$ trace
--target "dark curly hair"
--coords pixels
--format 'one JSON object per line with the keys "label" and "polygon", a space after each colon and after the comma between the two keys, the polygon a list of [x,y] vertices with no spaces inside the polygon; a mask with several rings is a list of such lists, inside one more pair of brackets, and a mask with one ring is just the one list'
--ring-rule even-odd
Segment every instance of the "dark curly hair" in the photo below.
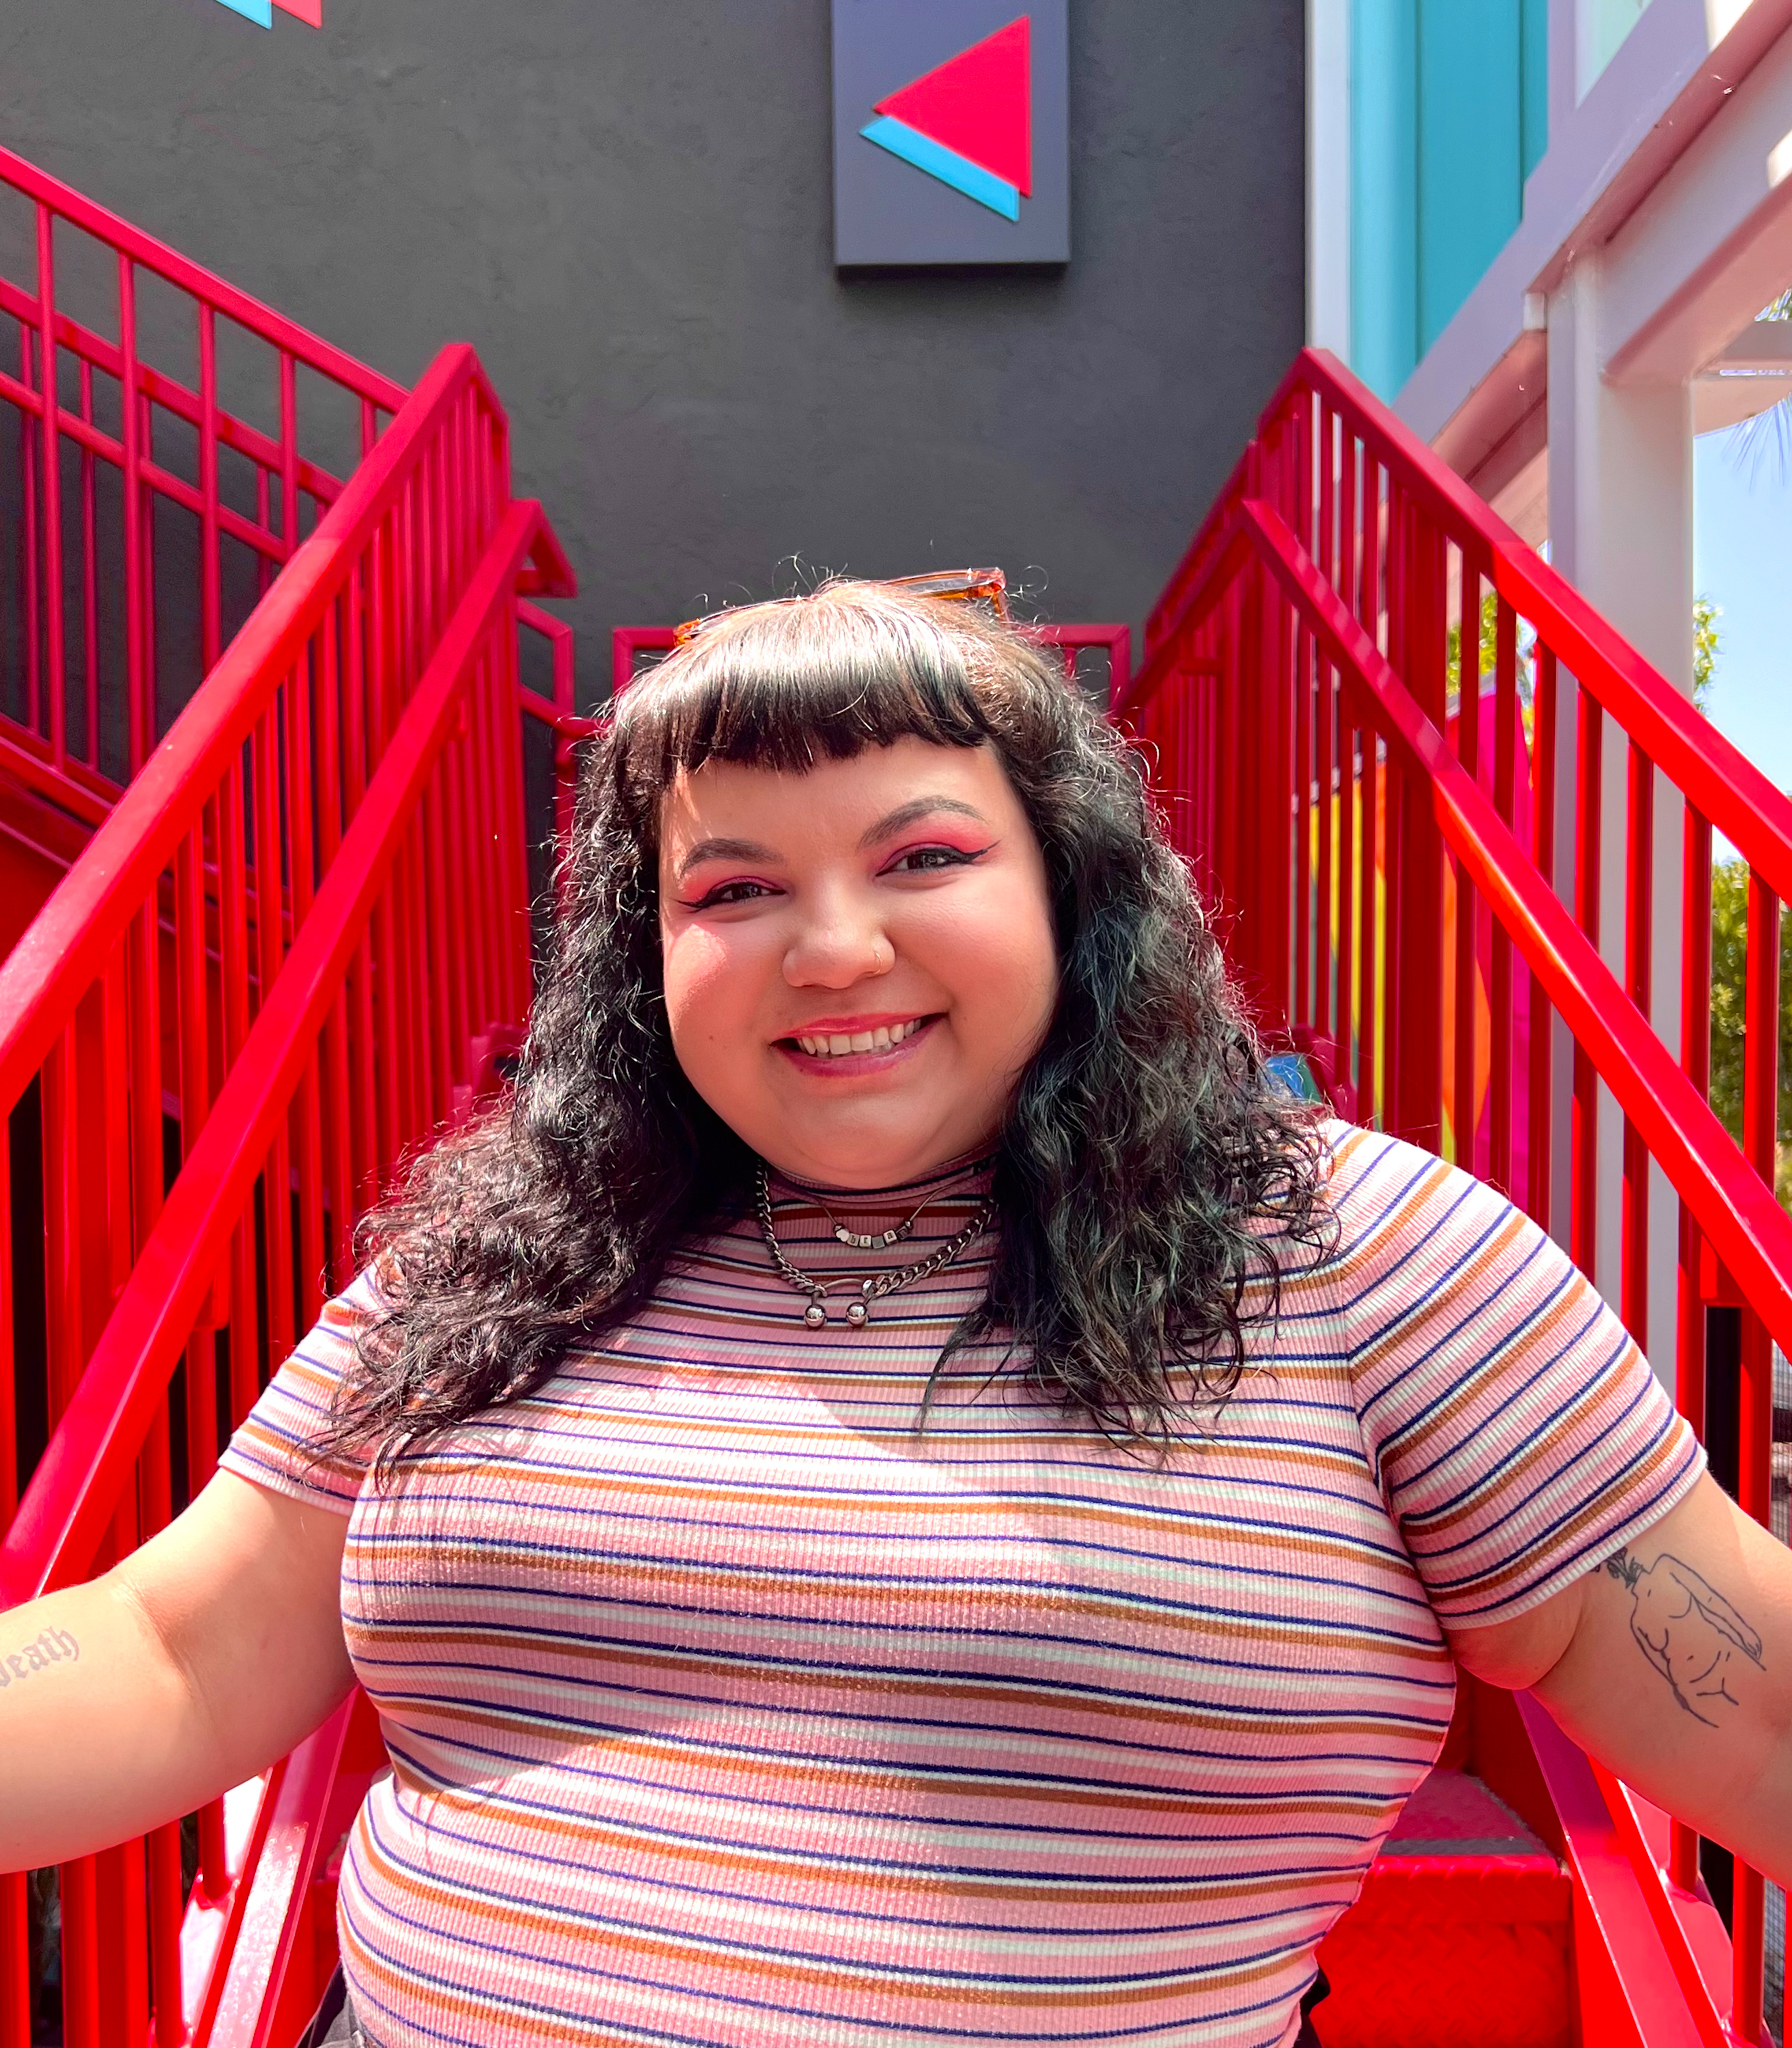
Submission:
{"label": "dark curly hair", "polygon": [[400,1195],[363,1226],[387,1310],[367,1328],[332,1441],[379,1445],[383,1466],[465,1419],[537,1388],[572,1347],[595,1342],[641,1309],[683,1239],[741,1211],[756,1161],[686,1081],[675,1057],[662,997],[657,864],[662,799],[676,776],[714,759],[794,773],[911,735],[941,746],[994,748],[1043,850],[1061,969],[1055,1014],[1005,1113],[993,1173],[1000,1236],[987,1293],[941,1353],[993,1339],[1034,1382],[1123,1442],[1173,1438],[1198,1405],[1225,1399],[1244,1370],[1250,1324],[1275,1313],[1289,1244],[1322,1251],[1329,1237],[1315,1119],[1278,1084],[1232,987],[1185,867],[1160,834],[1134,756],[1026,634],[974,610],[870,583],[835,581],[808,595],[722,613],[622,697],[590,748],[558,899],[554,942],[509,1109],[442,1141],[416,1162]]}

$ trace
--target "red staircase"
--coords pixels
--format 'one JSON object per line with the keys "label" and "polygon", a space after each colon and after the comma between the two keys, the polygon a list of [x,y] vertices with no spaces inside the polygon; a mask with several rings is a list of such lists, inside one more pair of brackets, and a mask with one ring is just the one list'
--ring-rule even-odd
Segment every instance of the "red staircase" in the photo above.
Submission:
{"label": "red staircase", "polygon": [[[0,212],[14,216],[37,260],[29,279],[0,278],[0,332],[17,370],[0,367],[0,414],[16,431],[0,436],[0,544],[10,555],[0,593],[0,958],[4,956],[292,555],[408,397],[408,392],[1,148]],[[524,603],[521,623],[543,645],[550,700],[529,707],[550,717],[571,710],[571,640],[563,623]]]}
{"label": "red staircase", "polygon": [[[0,817],[44,860],[84,849],[0,971],[0,1350],[0,1605],[94,1573],[161,1527],[200,1486],[270,1370],[349,1272],[351,1226],[413,1146],[492,1082],[492,1058],[526,1020],[530,976],[522,718],[557,720],[570,708],[570,635],[517,593],[572,594],[572,579],[538,505],[512,498],[505,418],[470,349],[448,348],[408,395],[3,152],[0,193],[34,210],[38,264],[31,286],[0,280],[0,310],[18,323],[21,374],[0,379],[19,426],[13,539],[23,604],[22,677],[0,723]],[[26,2048],[55,1977],[68,2044],[271,2040],[315,1988],[313,1885],[329,1883],[329,1826],[371,1736],[347,1708],[283,1764],[194,1817],[53,1874],[59,1942],[46,1954],[48,1875],[0,1877],[0,2048]],[[109,303],[78,320],[57,298],[58,267],[113,279]],[[551,646],[554,700],[519,687],[521,627]],[[140,296],[170,362],[190,345],[191,374],[145,362]],[[104,747],[114,727],[125,735],[114,774]],[[200,622],[183,668],[179,627]]]}
{"label": "red staircase", "polygon": [[[1340,1112],[1436,1149],[1507,1190],[1602,1283],[1640,1344],[1672,1341],[1680,1409],[1705,1431],[1708,1307],[1741,1310],[1739,1500],[1771,1527],[1773,1344],[1792,1348],[1792,1222],[1774,1200],[1780,916],[1792,888],[1792,805],[1338,363],[1312,351],[1299,358],[1148,622],[1145,660],[1113,710],[1144,750],[1170,832],[1203,880],[1266,1033],[1306,1061]],[[1512,1706],[1477,1685],[1450,1758],[1506,1803],[1569,1875],[1571,1968],[1564,1985],[1538,1918],[1533,1847],[1406,1857],[1395,1843],[1322,1953],[1343,1988],[1315,2019],[1330,2048],[1553,2039],[1614,2044],[1762,2041],[1765,1890],[1756,1872],[1735,1871],[1733,1949],[1700,1878],[1700,1844],[1584,1759],[1527,1700]],[[1709,1107],[1713,831],[1750,864],[1742,1146]],[[1676,1269],[1650,1272],[1650,1161],[1663,1171],[1679,1212]],[[1661,970],[1677,964],[1672,1012],[1651,1016]],[[1510,2032],[1519,2007],[1555,2015],[1536,2035]],[[1449,1925],[1447,1941],[1420,1941],[1418,1925]]]}
{"label": "red staircase", "polygon": [[[469,350],[449,349],[408,395],[2,152],[0,188],[36,212],[37,276],[0,286],[21,350],[0,391],[18,419],[19,673],[0,700],[0,861],[67,873],[0,971],[0,1416],[0,1606],[98,1571],[177,1513],[284,1351],[349,1269],[351,1227],[405,1150],[500,1082],[530,994],[521,740],[529,718],[570,739],[570,639],[518,592],[569,593],[572,581],[538,506],[512,498],[503,414]],[[1633,1330],[1676,1329],[1682,1406],[1703,1424],[1705,1304],[1745,1300],[1743,1501],[1766,1518],[1771,1435],[1770,1338],[1792,1343],[1792,1225],[1772,1201],[1779,897],[1792,888],[1792,808],[1334,363],[1299,360],[1153,616],[1138,676],[1107,627],[1117,715],[1145,748],[1172,832],[1211,890],[1268,1033],[1305,1059],[1339,1109],[1440,1148],[1506,1187],[1594,1264],[1602,1205],[1620,1200],[1613,1284]],[[1414,1798],[1322,1959],[1335,1988],[1315,2019],[1328,2048],[1759,2043],[1763,1936],[1760,1881],[1737,1874],[1734,1950],[1698,1879],[1698,1843],[1595,1770],[1532,1703],[1466,1682],[1442,1766]],[[333,1962],[333,1898],[343,1836],[383,1749],[358,1699],[273,1770],[198,1816],[54,1873],[60,1941],[43,1953],[49,1874],[0,1878],[0,2048],[55,2032],[74,2048],[290,2048]],[[1707,1106],[1712,829],[1751,861],[1747,1148],[1739,1151]],[[1681,873],[1679,1057],[1649,1019],[1662,876]],[[1681,1204],[1675,1300],[1652,1298],[1646,1251],[1651,1156]],[[74,318],[56,284],[73,249],[114,279],[109,305]],[[519,632],[551,650],[552,695],[521,687]],[[1624,807],[1623,860],[1605,842],[1612,789]],[[154,351],[137,305],[157,300]]]}

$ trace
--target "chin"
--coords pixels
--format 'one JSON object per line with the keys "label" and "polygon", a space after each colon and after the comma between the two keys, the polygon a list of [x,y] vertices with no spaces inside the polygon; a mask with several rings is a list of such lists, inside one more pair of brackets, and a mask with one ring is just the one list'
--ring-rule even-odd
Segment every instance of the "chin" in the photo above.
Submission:
{"label": "chin", "polygon": [[818,1148],[790,1158],[788,1166],[798,1177],[830,1187],[845,1189],[864,1189],[895,1185],[921,1176],[926,1171],[925,1154],[909,1149],[854,1146]]}
{"label": "chin", "polygon": [[763,1154],[771,1164],[805,1179],[840,1188],[873,1188],[893,1185],[919,1177],[967,1149],[946,1145],[933,1133],[893,1133],[886,1130],[834,1128],[809,1134],[785,1125]]}

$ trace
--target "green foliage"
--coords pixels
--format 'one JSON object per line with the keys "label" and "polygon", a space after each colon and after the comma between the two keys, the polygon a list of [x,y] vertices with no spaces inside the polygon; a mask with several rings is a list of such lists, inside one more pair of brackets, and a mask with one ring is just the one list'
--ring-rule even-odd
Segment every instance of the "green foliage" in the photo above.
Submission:
{"label": "green foliage", "polygon": [[[1694,645],[1692,687],[1693,703],[1702,711],[1707,709],[1720,651],[1721,607],[1707,596],[1696,596],[1693,608]],[[1490,678],[1496,670],[1498,599],[1490,590],[1482,595],[1479,619],[1478,674]],[[1517,623],[1517,683],[1521,702],[1528,708],[1531,704],[1534,635],[1523,619]],[[1446,690],[1452,707],[1459,691],[1462,669],[1461,629],[1457,622],[1448,627],[1446,647]]]}
{"label": "green foliage", "polygon": [[[1740,1144],[1742,1136],[1744,1019],[1745,1015],[1748,870],[1746,862],[1736,857],[1713,864],[1712,900],[1711,1099],[1714,1110]],[[1792,918],[1782,916],[1780,940],[1779,1069],[1780,1076],[1777,1123],[1781,1167],[1776,1178],[1781,1201],[1792,1207],[1792,1040]]]}
{"label": "green foliage", "polygon": [[[1496,673],[1498,602],[1494,592],[1483,592],[1479,616],[1478,675],[1490,679]],[[1534,635],[1523,620],[1516,623],[1516,682],[1521,703],[1528,708],[1532,697],[1532,663],[1531,652]],[[1461,679],[1461,633],[1459,624],[1453,622],[1448,629],[1446,647],[1446,692],[1452,706],[1457,696]]]}
{"label": "green foliage", "polygon": [[1695,597],[1693,610],[1694,640],[1692,694],[1694,705],[1702,711],[1707,710],[1709,695],[1713,684],[1720,645],[1719,621],[1722,610],[1708,596]]}

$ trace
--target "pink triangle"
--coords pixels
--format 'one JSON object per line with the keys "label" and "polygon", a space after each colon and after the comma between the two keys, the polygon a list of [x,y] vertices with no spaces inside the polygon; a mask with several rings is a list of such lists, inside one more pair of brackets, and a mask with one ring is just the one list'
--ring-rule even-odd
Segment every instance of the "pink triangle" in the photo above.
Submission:
{"label": "pink triangle", "polygon": [[322,29],[322,0],[273,0],[273,5],[313,27]]}
{"label": "pink triangle", "polygon": [[898,120],[982,167],[1030,196],[1030,20],[1024,15],[877,103],[875,112]]}

